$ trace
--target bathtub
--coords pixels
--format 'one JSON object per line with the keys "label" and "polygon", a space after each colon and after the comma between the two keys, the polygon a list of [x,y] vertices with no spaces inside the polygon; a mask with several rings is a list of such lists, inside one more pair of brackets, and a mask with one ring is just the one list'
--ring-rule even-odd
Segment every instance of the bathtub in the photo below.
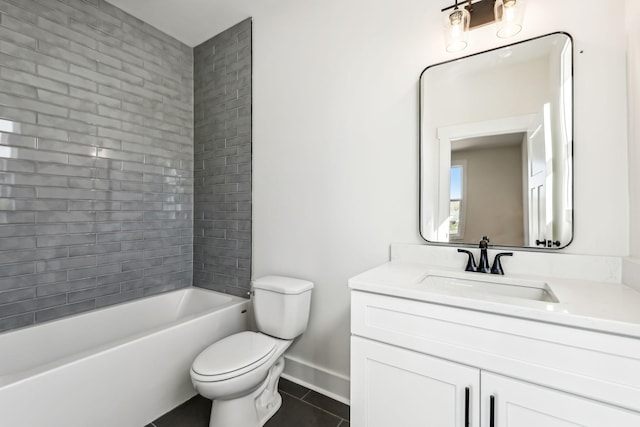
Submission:
{"label": "bathtub", "polygon": [[106,308],[18,330],[0,334],[0,426],[21,427],[142,427],[196,394],[190,382],[189,368],[196,355],[213,341],[248,328],[248,300],[198,288],[189,288]]}

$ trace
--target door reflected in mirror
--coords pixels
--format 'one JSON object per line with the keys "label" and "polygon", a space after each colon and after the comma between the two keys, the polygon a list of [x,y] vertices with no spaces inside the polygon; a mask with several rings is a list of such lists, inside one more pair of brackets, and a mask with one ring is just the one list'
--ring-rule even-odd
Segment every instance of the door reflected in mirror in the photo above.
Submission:
{"label": "door reflected in mirror", "polygon": [[566,33],[556,33],[512,45],[429,67],[422,74],[420,80],[421,95],[420,224],[421,234],[426,240],[439,243],[476,244],[485,235],[490,236],[492,245],[502,246],[559,248],[569,244],[573,236],[573,178],[572,163],[573,117],[572,46],[571,39]]}

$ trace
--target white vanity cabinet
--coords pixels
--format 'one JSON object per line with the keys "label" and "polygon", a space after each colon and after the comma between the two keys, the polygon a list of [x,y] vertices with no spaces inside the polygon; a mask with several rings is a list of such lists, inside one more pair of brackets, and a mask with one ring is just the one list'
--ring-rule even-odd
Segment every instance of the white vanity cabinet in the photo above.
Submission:
{"label": "white vanity cabinet", "polygon": [[351,384],[351,426],[356,427],[560,427],[578,426],[601,427],[640,427],[640,341],[633,338],[433,303],[352,290]]}
{"label": "white vanity cabinet", "polygon": [[479,426],[479,403],[471,401],[480,391],[480,370],[405,349],[354,336],[351,342],[352,361],[351,382],[351,426],[384,427],[396,426],[401,427],[448,426],[452,427]]}

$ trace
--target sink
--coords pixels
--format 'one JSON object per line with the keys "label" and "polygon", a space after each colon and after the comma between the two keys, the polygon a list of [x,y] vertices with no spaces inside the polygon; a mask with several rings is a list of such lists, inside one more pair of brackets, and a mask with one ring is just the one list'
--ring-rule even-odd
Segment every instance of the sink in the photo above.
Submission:
{"label": "sink", "polygon": [[430,291],[465,297],[484,297],[497,296],[555,303],[559,302],[547,282],[541,281],[477,273],[438,272],[434,271],[429,273],[423,280],[422,284],[426,285]]}

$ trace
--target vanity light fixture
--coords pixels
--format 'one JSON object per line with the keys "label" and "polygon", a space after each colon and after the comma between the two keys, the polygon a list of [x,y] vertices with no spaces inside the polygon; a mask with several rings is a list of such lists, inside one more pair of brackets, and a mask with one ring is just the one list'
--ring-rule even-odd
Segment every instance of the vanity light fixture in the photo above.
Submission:
{"label": "vanity light fixture", "polygon": [[458,1],[456,0],[453,10],[448,8],[444,10],[444,26],[446,41],[446,50],[449,52],[456,52],[466,48],[471,17],[468,9],[464,7],[460,8],[458,6]]}
{"label": "vanity light fixture", "polygon": [[446,48],[447,52],[456,52],[465,49],[468,43],[468,30],[495,22],[497,26],[496,35],[501,38],[509,38],[521,32],[524,13],[525,0],[480,0],[476,1],[468,0],[464,6],[460,6],[456,0],[454,5],[442,9],[444,25]]}
{"label": "vanity light fixture", "polygon": [[508,38],[517,34],[521,31],[524,14],[525,0],[495,0],[494,13],[497,26],[497,31],[496,35],[501,38]]}

